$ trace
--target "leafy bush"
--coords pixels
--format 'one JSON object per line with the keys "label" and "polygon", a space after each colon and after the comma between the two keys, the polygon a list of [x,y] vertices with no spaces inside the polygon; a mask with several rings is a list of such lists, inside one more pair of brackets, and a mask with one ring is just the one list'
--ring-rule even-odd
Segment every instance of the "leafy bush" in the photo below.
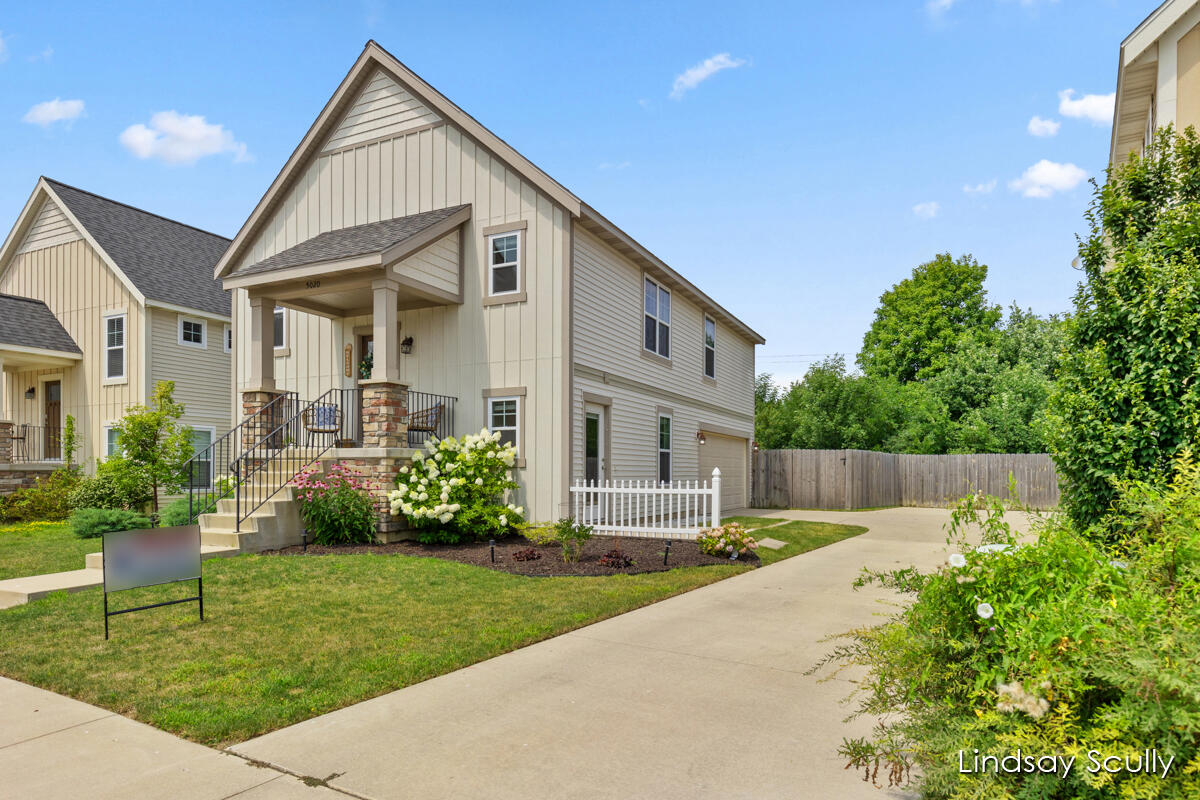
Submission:
{"label": "leafy bush", "polygon": [[624,554],[620,548],[614,548],[607,552],[599,559],[599,563],[603,566],[615,569],[629,568],[634,565],[634,560],[630,557]]}
{"label": "leafy bush", "polygon": [[581,523],[577,523],[573,517],[559,519],[553,526],[555,538],[562,547],[564,562],[568,563],[577,562],[584,543],[592,536],[593,528]]}
{"label": "leafy bush", "polygon": [[73,533],[80,538],[96,538],[104,533],[149,528],[151,524],[149,517],[140,513],[121,509],[81,508],[74,511],[70,517],[70,523]]}
{"label": "leafy bush", "polygon": [[526,548],[515,551],[512,555],[513,560],[522,562],[529,561],[538,560],[542,558],[542,554],[536,549],[531,547],[532,548]]}
{"label": "leafy bush", "polygon": [[82,478],[69,494],[68,502],[71,508],[141,509],[149,503],[150,484],[139,469],[126,460],[116,456],[98,464],[96,476]]}
{"label": "leafy bush", "polygon": [[292,479],[301,505],[301,512],[314,543],[324,545],[363,543],[371,542],[375,538],[376,518],[373,501],[366,488],[359,473],[342,463],[336,463],[329,470],[328,475],[320,475],[318,465],[305,470]]}
{"label": "leafy bush", "polygon": [[729,522],[718,528],[704,531],[697,537],[696,541],[701,552],[713,556],[730,558],[735,552],[739,555],[745,555],[757,549],[757,542],[739,522]]}
{"label": "leafy bush", "polygon": [[388,495],[392,514],[406,517],[417,531],[417,539],[426,544],[440,543],[453,544],[466,541],[500,538],[515,530],[524,522],[523,509],[510,503],[504,504],[504,494],[518,486],[508,475],[515,462],[516,451],[510,444],[501,442],[499,433],[490,433],[485,429],[477,435],[426,441],[424,452],[418,450],[410,467],[402,467],[397,478],[397,488]]}
{"label": "leafy bush", "polygon": [[538,546],[548,546],[560,544],[557,531],[553,524],[538,524],[536,525],[528,525],[521,528],[522,535],[529,541]]}
{"label": "leafy bush", "polygon": [[0,518],[7,522],[60,521],[68,517],[72,507],[70,501],[71,494],[80,481],[80,477],[77,471],[71,468],[61,468],[44,477],[38,479],[34,486],[20,489],[0,500]]}
{"label": "leafy bush", "polygon": [[[1044,521],[1034,542],[1023,542],[1003,520],[1004,503],[974,496],[961,503],[953,518],[950,542],[956,550],[941,569],[923,574],[913,569],[865,574],[861,583],[878,582],[915,595],[913,602],[882,625],[853,631],[829,661],[866,667],[870,673],[859,691],[859,713],[883,719],[871,738],[843,742],[842,755],[873,779],[882,768],[892,784],[912,780],[925,798],[1183,798],[1200,796],[1200,575],[1200,469],[1186,456],[1174,466],[1176,478],[1165,488],[1148,481],[1120,485],[1116,505],[1123,540],[1111,549],[1064,519]],[[975,753],[1004,757],[1019,750],[1025,755],[1076,756],[1071,768],[1057,774],[960,771],[959,753],[970,770]],[[1162,759],[1173,758],[1172,768],[1156,775],[1094,768],[1107,756],[1136,758],[1156,747]],[[983,524],[985,548],[970,547],[963,532],[970,523]]]}

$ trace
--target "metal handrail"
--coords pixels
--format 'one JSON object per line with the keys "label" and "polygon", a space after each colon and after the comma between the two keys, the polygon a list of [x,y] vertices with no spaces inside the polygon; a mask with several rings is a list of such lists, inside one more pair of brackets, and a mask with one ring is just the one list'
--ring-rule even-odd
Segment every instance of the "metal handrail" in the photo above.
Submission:
{"label": "metal handrail", "polygon": [[13,424],[11,436],[12,444],[11,458],[14,463],[57,462],[62,460],[62,428],[24,423]]}
{"label": "metal handrail", "polygon": [[[299,406],[298,394],[294,392],[283,392],[204,449],[194,454],[184,466],[189,500],[189,524],[194,523],[201,514],[217,511],[218,501],[233,496],[238,479],[237,462],[243,450],[243,438],[249,426],[262,424],[262,417],[287,416],[289,407]],[[218,475],[217,466],[222,465],[228,471]]]}

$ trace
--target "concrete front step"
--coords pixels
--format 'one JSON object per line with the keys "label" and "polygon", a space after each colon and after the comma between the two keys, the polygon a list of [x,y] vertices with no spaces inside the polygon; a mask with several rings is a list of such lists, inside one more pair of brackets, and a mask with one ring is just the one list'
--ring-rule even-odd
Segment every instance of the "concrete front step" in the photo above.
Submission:
{"label": "concrete front step", "polygon": [[56,591],[74,592],[103,585],[103,570],[87,568],[78,570],[11,579],[0,581],[0,608],[7,608],[25,603],[45,596]]}
{"label": "concrete front step", "polygon": [[[201,548],[201,560],[216,557],[224,557],[237,555],[239,552],[236,548],[206,545],[202,543]],[[103,570],[103,553],[101,552],[87,554],[85,558],[85,565],[87,569]]]}

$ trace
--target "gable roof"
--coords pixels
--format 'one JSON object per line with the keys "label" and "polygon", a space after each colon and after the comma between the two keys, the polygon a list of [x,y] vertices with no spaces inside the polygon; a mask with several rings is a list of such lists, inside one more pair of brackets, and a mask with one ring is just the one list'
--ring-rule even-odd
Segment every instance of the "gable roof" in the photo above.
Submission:
{"label": "gable roof", "polygon": [[82,354],[79,347],[45,303],[35,299],[0,293],[0,350],[5,345],[14,345],[19,347]]}
{"label": "gable roof", "polygon": [[48,178],[43,179],[54,195],[147,300],[198,310],[226,317],[231,315],[230,296],[212,276],[212,268],[231,242],[227,238],[132,207]]}

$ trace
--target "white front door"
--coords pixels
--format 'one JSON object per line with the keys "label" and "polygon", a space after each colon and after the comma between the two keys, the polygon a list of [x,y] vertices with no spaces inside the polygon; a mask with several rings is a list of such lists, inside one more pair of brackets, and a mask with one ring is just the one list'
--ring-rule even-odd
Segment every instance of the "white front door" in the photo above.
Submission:
{"label": "white front door", "polygon": [[601,483],[606,477],[608,473],[605,448],[605,427],[606,423],[605,414],[606,410],[604,406],[589,404],[585,404],[585,481],[590,484],[595,483]]}

